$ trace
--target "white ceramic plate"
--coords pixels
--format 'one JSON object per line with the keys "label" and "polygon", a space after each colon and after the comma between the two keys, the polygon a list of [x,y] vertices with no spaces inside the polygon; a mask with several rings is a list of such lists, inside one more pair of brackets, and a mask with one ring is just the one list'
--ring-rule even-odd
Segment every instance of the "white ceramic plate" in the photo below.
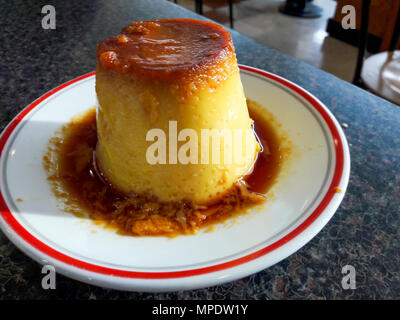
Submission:
{"label": "white ceramic plate", "polygon": [[271,191],[276,197],[260,209],[239,217],[237,223],[219,225],[215,231],[173,238],[159,237],[137,237],[121,236],[91,222],[61,211],[47,181],[41,161],[48,141],[61,126],[69,121],[71,117],[94,106],[96,102],[94,73],[87,74],[62,85],[49,92],[24,109],[5,129],[0,139],[0,186],[1,230],[20,249],[39,263],[53,265],[57,272],[84,282],[110,288],[135,291],[167,291],[191,289],[215,285],[241,278],[271,266],[298,250],[318,233],[333,215],[344,195],[349,178],[350,160],[346,139],[337,121],[323,104],[305,90],[282,78],[264,71],[241,65],[241,76],[247,97],[260,103],[268,109],[281,124],[298,152],[288,172],[281,176]]}

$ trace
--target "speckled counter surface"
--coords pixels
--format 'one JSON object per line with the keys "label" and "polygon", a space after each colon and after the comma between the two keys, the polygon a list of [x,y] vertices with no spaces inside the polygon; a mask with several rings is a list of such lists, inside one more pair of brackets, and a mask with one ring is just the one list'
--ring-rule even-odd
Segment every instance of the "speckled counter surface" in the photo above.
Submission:
{"label": "speckled counter surface", "polygon": [[[240,280],[215,287],[191,291],[158,294],[130,293],[104,289],[77,282],[57,275],[57,290],[43,290],[41,286],[41,267],[21,252],[0,232],[0,299],[198,299],[400,299],[400,108],[319,70],[258,43],[233,31],[232,33],[239,63],[261,68],[285,77],[308,90],[328,106],[340,123],[346,122],[349,126],[345,132],[350,145],[351,159],[351,175],[348,190],[341,206],[330,222],[315,238],[296,253],[279,263],[261,272]],[[118,32],[133,20],[148,20],[160,18],[195,17],[192,13],[164,0],[150,1],[105,1],[52,1],[40,2],[2,1],[0,5],[0,129],[2,130],[21,109],[46,92],[64,82],[95,69],[95,49],[98,42]],[[57,14],[57,30],[43,30],[41,26],[41,7],[45,4],[54,4]],[[341,284],[343,265],[352,264],[356,270],[356,290],[343,290]]]}

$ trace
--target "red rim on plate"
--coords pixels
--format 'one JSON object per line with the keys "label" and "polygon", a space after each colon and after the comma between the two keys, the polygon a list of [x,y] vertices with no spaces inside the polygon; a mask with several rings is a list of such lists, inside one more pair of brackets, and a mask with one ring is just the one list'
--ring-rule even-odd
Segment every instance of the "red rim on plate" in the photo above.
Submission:
{"label": "red rim on plate", "polygon": [[[327,192],[315,210],[297,227],[289,233],[277,241],[257,251],[242,257],[226,262],[205,267],[180,271],[162,272],[142,272],[123,270],[110,268],[89,263],[76,259],[54,249],[37,239],[17,221],[13,214],[8,207],[0,190],[0,209],[1,215],[4,220],[13,231],[27,243],[38,250],[42,253],[68,265],[99,274],[117,276],[126,278],[149,279],[166,279],[196,276],[223,270],[237,266],[256,259],[265,255],[273,251],[287,243],[303,232],[321,215],[336,194],[336,189],[339,185],[343,174],[344,162],[344,152],[342,140],[338,130],[332,118],[321,104],[311,95],[303,89],[296,85],[282,78],[265,71],[246,66],[241,65],[240,69],[248,71],[273,80],[288,88],[296,93],[306,100],[324,119],[331,133],[334,144],[335,152],[335,165],[334,174],[331,183]],[[18,114],[6,128],[0,138],[0,157],[2,156],[3,150],[9,137],[17,126],[25,116],[42,102],[59,91],[83,79],[93,76],[96,72],[91,72],[63,84],[47,93],[35,101]]]}

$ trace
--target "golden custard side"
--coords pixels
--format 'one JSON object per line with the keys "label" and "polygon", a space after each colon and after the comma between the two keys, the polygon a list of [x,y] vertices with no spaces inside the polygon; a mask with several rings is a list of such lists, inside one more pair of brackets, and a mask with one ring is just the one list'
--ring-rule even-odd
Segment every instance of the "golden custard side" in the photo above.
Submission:
{"label": "golden custard side", "polygon": [[[214,23],[187,19],[173,19],[134,23],[123,29],[121,34],[106,40],[98,46],[98,65],[96,71],[96,90],[99,103],[97,113],[97,129],[98,141],[96,150],[98,167],[109,182],[117,189],[126,194],[148,194],[154,196],[161,201],[176,201],[183,200],[201,204],[215,202],[233,186],[235,182],[251,171],[260,147],[254,135],[247,139],[246,132],[251,129],[252,123],[248,111],[231,38],[226,30]],[[224,144],[219,148],[221,163],[212,163],[211,156],[209,163],[195,163],[183,164],[176,161],[176,154],[185,141],[179,141],[176,150],[170,149],[167,143],[167,164],[150,164],[145,155],[151,143],[146,138],[148,131],[157,128],[166,133],[166,141],[178,139],[170,134],[171,122],[175,123],[177,134],[184,129],[193,129],[201,138],[202,129],[217,130],[243,131],[243,147],[240,151],[240,156],[243,161],[230,163],[224,159]],[[200,153],[201,145],[200,138],[197,144]]]}

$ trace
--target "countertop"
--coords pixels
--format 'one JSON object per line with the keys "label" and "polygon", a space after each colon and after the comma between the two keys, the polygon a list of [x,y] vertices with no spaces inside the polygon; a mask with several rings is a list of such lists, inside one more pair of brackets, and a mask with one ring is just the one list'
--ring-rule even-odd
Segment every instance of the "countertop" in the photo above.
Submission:
{"label": "countertop", "polygon": [[[256,274],[237,281],[199,290],[152,294],[146,293],[131,293],[105,289],[78,282],[57,274],[57,290],[43,290],[41,286],[41,267],[16,248],[4,235],[0,233],[0,299],[226,299],[400,299],[400,108],[367,92],[298,60],[294,59],[231,30],[239,63],[261,68],[289,79],[312,93],[330,109],[340,123],[348,123],[345,133],[350,147],[351,159],[351,174],[348,189],[343,202],[332,219],[315,238],[294,254],[277,264]],[[202,18],[166,0],[114,1],[33,1],[29,2],[11,1],[2,2],[0,9],[0,131],[23,108],[43,94],[66,81],[94,70],[96,61],[95,50],[97,43],[114,34],[134,20],[149,20],[163,18]],[[53,4],[56,10],[56,30],[44,30],[41,26],[41,7],[46,4]],[[341,285],[342,275],[341,270],[344,265],[354,265],[356,272],[356,289],[344,290]]]}

